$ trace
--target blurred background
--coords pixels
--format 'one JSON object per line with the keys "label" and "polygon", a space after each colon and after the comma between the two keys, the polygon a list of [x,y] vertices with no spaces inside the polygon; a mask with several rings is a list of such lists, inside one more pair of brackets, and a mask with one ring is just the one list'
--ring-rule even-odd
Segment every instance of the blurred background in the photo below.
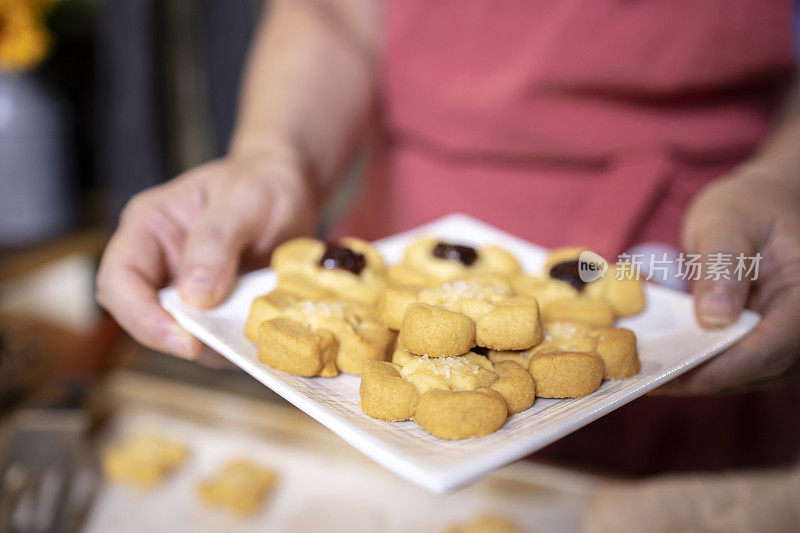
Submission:
{"label": "blurred background", "polygon": [[[624,474],[539,463],[512,465],[466,491],[438,501],[377,468],[245,374],[207,353],[201,365],[154,353],[133,342],[94,303],[93,281],[98,259],[124,205],[133,194],[226,152],[233,126],[243,60],[256,23],[268,5],[258,0],[0,0],[0,444],[0,529],[40,531],[97,530],[163,530],[190,521],[198,530],[239,529],[314,531],[371,531],[396,525],[385,513],[385,500],[357,506],[366,491],[389,495],[415,509],[405,514],[396,530],[443,531],[446,524],[470,521],[478,510],[490,507],[523,527],[535,523],[541,532],[580,530],[583,512],[599,486]],[[97,449],[140,426],[148,426],[193,443],[197,472],[204,472],[231,447],[271,465],[285,465],[283,476],[296,475],[295,490],[270,504],[251,522],[196,510],[189,479],[179,480],[158,495],[106,485],[97,470]],[[358,183],[360,166],[354,165],[351,176],[322,221],[322,231]],[[308,500],[324,512],[307,513]],[[692,499],[692,489],[674,489]],[[328,472],[331,461],[340,467]]]}

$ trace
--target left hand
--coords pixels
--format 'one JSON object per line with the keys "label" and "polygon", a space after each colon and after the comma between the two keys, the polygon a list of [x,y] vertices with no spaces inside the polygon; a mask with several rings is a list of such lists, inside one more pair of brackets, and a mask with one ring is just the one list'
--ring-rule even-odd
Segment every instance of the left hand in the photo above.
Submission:
{"label": "left hand", "polygon": [[713,252],[731,253],[734,259],[740,252],[747,256],[762,255],[757,279],[752,282],[748,279],[738,280],[732,274],[730,280],[700,280],[693,283],[696,317],[701,326],[708,328],[724,327],[735,321],[745,306],[762,313],[762,320],[753,332],[733,347],[659,390],[668,393],[699,394],[730,391],[783,376],[800,363],[800,185],[778,180],[749,169],[738,172],[709,184],[694,199],[683,220],[682,243],[685,252],[703,254],[704,261]]}

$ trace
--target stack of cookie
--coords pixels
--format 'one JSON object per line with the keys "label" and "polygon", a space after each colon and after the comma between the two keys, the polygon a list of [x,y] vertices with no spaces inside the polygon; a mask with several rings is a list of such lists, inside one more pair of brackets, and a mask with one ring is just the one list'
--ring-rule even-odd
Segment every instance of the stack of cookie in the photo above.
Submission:
{"label": "stack of cookie", "polygon": [[429,239],[411,245],[402,263],[389,269],[389,284],[378,299],[376,319],[400,334],[391,362],[372,362],[365,366],[361,383],[361,406],[368,415],[385,420],[415,420],[423,429],[440,438],[458,439],[489,434],[503,425],[507,415],[524,411],[532,405],[535,397],[564,398],[587,396],[599,387],[603,379],[618,379],[636,374],[640,370],[634,333],[612,325],[617,317],[640,311],[644,303],[642,287],[638,281],[627,283],[602,278],[580,286],[562,272],[575,273],[580,249],[555,250],[549,257],[544,275],[532,276],[521,273],[517,262],[509,253],[496,247],[477,248]]}
{"label": "stack of cookie", "polygon": [[372,417],[390,421],[413,420],[430,433],[441,438],[458,439],[489,434],[501,427],[508,416],[530,408],[536,396],[551,398],[581,397],[593,393],[604,379],[622,379],[640,371],[634,333],[614,326],[615,319],[642,311],[645,297],[640,281],[617,278],[612,264],[605,276],[585,283],[579,275],[579,256],[584,250],[575,248],[553,250],[541,275],[525,275],[513,255],[495,245],[477,248],[427,237],[408,247],[403,262],[386,269],[378,252],[367,242],[350,238],[333,244],[309,239],[294,239],[275,250],[272,265],[279,277],[276,290],[253,301],[245,335],[258,346],[259,359],[269,366],[303,376],[335,376],[340,371],[361,375],[361,408]]}

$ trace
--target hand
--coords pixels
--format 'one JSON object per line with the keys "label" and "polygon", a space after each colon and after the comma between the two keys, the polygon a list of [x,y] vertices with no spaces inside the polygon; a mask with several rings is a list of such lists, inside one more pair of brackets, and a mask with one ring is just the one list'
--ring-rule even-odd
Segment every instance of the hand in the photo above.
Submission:
{"label": "hand", "polygon": [[757,280],[707,280],[695,281],[693,287],[697,319],[703,327],[712,328],[725,326],[735,321],[742,309],[747,306],[761,313],[764,318],[753,332],[730,349],[664,387],[665,392],[704,393],[728,391],[780,377],[796,364],[800,356],[800,191],[796,185],[768,178],[749,169],[719,180],[704,188],[693,202],[683,221],[683,244],[685,252],[707,254],[720,252],[750,256],[760,253],[762,257]]}
{"label": "hand", "polygon": [[155,291],[165,284],[176,282],[183,300],[198,307],[213,307],[226,297],[242,264],[262,264],[276,243],[287,238],[308,232],[313,215],[309,193],[298,167],[291,158],[274,155],[228,157],[202,165],[166,183],[143,192],[132,198],[122,213],[119,226],[109,242],[102,259],[97,277],[97,299],[134,338],[148,347],[192,360],[200,353],[201,345],[175,322],[159,305]]}

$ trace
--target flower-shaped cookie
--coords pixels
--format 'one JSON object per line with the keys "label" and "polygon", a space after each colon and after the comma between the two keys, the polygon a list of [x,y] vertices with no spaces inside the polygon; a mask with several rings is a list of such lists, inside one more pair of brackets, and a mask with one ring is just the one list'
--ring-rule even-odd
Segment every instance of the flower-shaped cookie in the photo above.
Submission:
{"label": "flower-shaped cookie", "polygon": [[273,470],[247,460],[235,459],[228,462],[222,471],[212,478],[204,480],[197,487],[198,494],[204,503],[225,508],[238,515],[248,515],[256,512],[272,490],[277,480],[277,473]]}
{"label": "flower-shaped cookie", "polygon": [[510,253],[496,246],[487,246],[476,248],[461,244],[448,242],[433,238],[425,238],[416,242],[409,247],[402,262],[387,269],[390,282],[403,285],[428,285],[465,276],[479,274],[492,274],[509,275],[518,273],[520,269],[518,262]]}
{"label": "flower-shaped cookie", "polygon": [[102,456],[102,464],[105,475],[112,481],[129,483],[145,488],[150,488],[158,484],[184,463],[188,456],[189,452],[188,448],[182,444],[151,433],[139,433],[128,437],[124,440],[107,447]]}
{"label": "flower-shaped cookie", "polygon": [[392,363],[375,361],[365,363],[361,376],[360,396],[362,409],[371,417],[392,421],[413,419],[419,426],[437,437],[454,440],[490,434],[502,426],[508,415],[524,411],[532,405],[535,398],[535,386],[531,375],[516,362],[506,361],[496,365],[484,357],[472,352],[462,356],[438,358],[420,357],[400,349],[395,352]]}
{"label": "flower-shaped cookie", "polygon": [[512,279],[513,286],[516,293],[536,298],[539,303],[543,320],[548,321],[569,320],[585,322],[599,326],[611,326],[616,318],[613,308],[603,299],[588,296],[580,292],[568,283],[557,279],[553,279],[547,276],[519,275]]}
{"label": "flower-shaped cookie", "polygon": [[372,245],[360,239],[349,237],[334,243],[330,243],[308,238],[299,238],[288,241],[277,247],[272,256],[271,266],[278,275],[278,288],[304,298],[313,300],[332,299],[342,299],[359,303],[373,304],[385,285],[385,270],[382,257]]}
{"label": "flower-shaped cookie", "polygon": [[529,369],[537,384],[537,395],[545,397],[577,397],[589,394],[598,388],[601,380],[623,379],[637,374],[640,369],[635,333],[625,328],[600,328],[584,323],[559,321],[544,323],[545,340],[531,349],[519,351],[489,351],[487,355],[495,364],[505,361],[514,361]]}
{"label": "flower-shaped cookie", "polygon": [[462,355],[475,345],[501,350],[524,349],[537,344],[542,338],[538,306],[534,298],[513,295],[509,283],[503,276],[482,276],[448,281],[435,286],[422,289],[412,286],[389,286],[378,300],[377,317],[386,327],[400,330],[399,341],[403,348],[415,354],[433,357]]}
{"label": "flower-shaped cookie", "polygon": [[364,361],[373,360],[386,360],[390,353],[395,337],[394,333],[374,320],[369,307],[340,300],[306,300],[280,289],[257,298],[253,302],[245,329],[246,337],[257,345],[259,361],[272,367],[301,376],[335,376],[339,371],[358,374]]}
{"label": "flower-shaped cookie", "polygon": [[608,270],[601,276],[591,281],[586,282],[581,279],[579,268],[579,257],[585,248],[562,248],[551,251],[546,263],[544,275],[518,275],[513,278],[513,286],[516,293],[534,297],[539,301],[543,318],[547,321],[557,321],[561,320],[586,322],[596,326],[607,327],[612,325],[616,318],[634,315],[642,311],[645,305],[645,299],[642,281],[636,278],[627,279],[627,276],[617,275],[617,271],[620,267],[616,265],[608,265]]}

